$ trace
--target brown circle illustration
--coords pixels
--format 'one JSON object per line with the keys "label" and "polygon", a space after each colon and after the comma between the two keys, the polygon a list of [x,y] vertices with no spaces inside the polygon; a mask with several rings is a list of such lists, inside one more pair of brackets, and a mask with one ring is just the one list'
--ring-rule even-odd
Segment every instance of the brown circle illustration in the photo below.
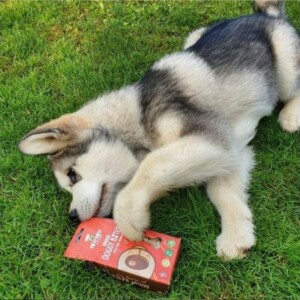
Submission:
{"label": "brown circle illustration", "polygon": [[149,265],[149,263],[147,259],[139,255],[131,255],[127,257],[125,261],[125,264],[129,267],[136,270],[141,270],[146,269]]}
{"label": "brown circle illustration", "polygon": [[118,262],[118,269],[120,270],[146,278],[150,278],[155,268],[155,262],[154,258],[144,247],[136,246],[135,247],[125,250],[120,256]]}

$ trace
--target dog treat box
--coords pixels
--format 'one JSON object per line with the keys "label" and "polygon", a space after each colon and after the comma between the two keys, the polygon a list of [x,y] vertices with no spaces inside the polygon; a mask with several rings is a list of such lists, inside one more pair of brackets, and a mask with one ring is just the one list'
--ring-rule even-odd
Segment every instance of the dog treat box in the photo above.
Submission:
{"label": "dog treat box", "polygon": [[176,262],[178,257],[181,239],[177,238],[149,230],[145,231],[143,241],[137,242],[133,242],[126,239],[121,233],[113,220],[101,218],[93,218],[80,224],[73,237],[65,253],[65,257],[73,259],[79,259],[93,263],[108,272],[112,277],[128,283],[137,285],[147,289],[163,293],[167,291],[170,285]]}

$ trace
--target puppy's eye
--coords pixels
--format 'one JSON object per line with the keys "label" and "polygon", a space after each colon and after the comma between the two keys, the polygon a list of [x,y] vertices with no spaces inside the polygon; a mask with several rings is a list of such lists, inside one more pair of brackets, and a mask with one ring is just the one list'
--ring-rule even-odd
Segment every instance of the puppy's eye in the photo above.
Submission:
{"label": "puppy's eye", "polygon": [[70,168],[67,173],[67,176],[71,179],[69,180],[73,183],[71,184],[75,184],[77,181],[77,175],[74,169],[72,168]]}

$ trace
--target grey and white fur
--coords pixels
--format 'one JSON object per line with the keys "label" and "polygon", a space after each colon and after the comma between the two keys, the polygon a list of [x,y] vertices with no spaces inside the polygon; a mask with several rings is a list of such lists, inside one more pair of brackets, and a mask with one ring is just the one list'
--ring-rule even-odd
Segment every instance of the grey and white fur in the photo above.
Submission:
{"label": "grey and white fur", "polygon": [[260,0],[255,2],[256,14],[219,22],[209,27],[201,28],[191,33],[185,43],[183,51],[168,55],[153,64],[142,79],[134,84],[104,95],[89,103],[75,113],[69,114],[38,127],[21,140],[19,147],[22,152],[33,155],[48,154],[55,175],[59,184],[74,195],[70,207],[70,217],[83,221],[94,216],[107,216],[113,211],[113,216],[122,233],[132,240],[142,240],[143,232],[149,225],[151,204],[167,191],[176,188],[206,182],[208,195],[221,217],[222,230],[216,241],[217,254],[227,259],[242,258],[255,243],[254,229],[251,212],[247,203],[248,197],[247,190],[254,161],[253,149],[247,144],[254,138],[259,120],[272,112],[279,99],[284,102],[284,107],[280,113],[279,121],[283,129],[291,133],[300,129],[300,43],[298,34],[285,18],[282,1],[272,0]]}

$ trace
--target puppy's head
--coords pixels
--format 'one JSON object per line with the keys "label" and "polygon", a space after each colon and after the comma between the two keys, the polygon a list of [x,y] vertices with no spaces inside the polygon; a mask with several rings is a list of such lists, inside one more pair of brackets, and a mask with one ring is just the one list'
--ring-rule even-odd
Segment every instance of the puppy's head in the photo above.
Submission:
{"label": "puppy's head", "polygon": [[93,128],[87,119],[72,114],[67,115],[43,125],[32,131],[23,138],[19,144],[19,148],[23,153],[33,155],[48,155],[55,176],[60,186],[71,193],[73,197],[69,212],[70,218],[83,221],[94,216],[107,216],[111,213],[115,197],[117,193],[132,177],[138,166],[138,162],[129,147],[120,139],[102,127]]}

